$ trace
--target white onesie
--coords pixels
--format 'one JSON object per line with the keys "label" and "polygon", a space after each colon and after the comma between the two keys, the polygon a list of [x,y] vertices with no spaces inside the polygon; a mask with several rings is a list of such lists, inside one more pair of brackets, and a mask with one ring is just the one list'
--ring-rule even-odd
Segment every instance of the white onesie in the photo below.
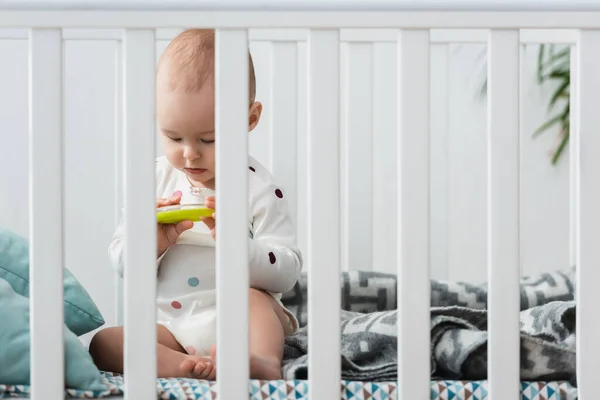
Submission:
{"label": "white onesie", "polygon": [[[207,355],[212,345],[216,343],[216,292],[215,243],[206,225],[200,222],[180,236],[176,244],[171,246],[157,261],[158,268],[157,285],[157,313],[158,323],[166,326],[186,351],[191,354]],[[296,282],[302,267],[302,256],[296,245],[295,232],[283,191],[277,186],[268,170],[253,158],[249,156],[249,218],[248,222],[249,278],[251,287],[269,292],[280,303],[281,293],[291,290]],[[189,192],[190,184],[185,174],[171,166],[166,157],[159,157],[156,163],[156,198],[167,198],[179,191],[183,193]],[[118,274],[122,277],[124,269],[123,253],[124,247],[124,221],[120,222],[109,248],[109,257]],[[298,321],[292,313],[284,308],[288,316],[291,332],[298,330]]]}

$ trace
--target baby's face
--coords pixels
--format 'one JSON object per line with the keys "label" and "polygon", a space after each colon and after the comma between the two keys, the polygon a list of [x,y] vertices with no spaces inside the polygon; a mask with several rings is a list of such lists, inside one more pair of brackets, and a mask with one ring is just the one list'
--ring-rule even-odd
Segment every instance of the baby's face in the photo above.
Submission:
{"label": "baby's face", "polygon": [[176,168],[184,172],[194,186],[214,188],[215,174],[215,150],[214,91],[212,85],[206,85],[198,92],[188,92],[167,89],[157,84],[157,120],[165,155],[171,164]]}

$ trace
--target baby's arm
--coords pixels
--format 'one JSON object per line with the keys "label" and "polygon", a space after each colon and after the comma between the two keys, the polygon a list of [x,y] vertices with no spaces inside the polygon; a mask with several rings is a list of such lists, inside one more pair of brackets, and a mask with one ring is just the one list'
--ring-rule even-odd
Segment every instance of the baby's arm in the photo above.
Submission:
{"label": "baby's arm", "polygon": [[249,240],[249,275],[251,287],[277,293],[284,293],[292,289],[297,280],[302,268],[302,256],[296,244],[295,230],[291,219],[286,201],[281,190],[272,185],[265,185],[253,194],[250,211],[253,218],[252,236]]}
{"label": "baby's arm", "polygon": [[[157,224],[157,266],[159,266],[162,259],[165,255],[169,247],[176,242],[181,233],[193,227],[193,222],[189,221],[182,221],[176,224]],[[113,267],[120,277],[123,277],[124,265],[123,252],[124,254],[124,217],[122,217],[110,243],[109,248],[109,258]],[[157,208],[160,207],[179,203],[179,197],[174,197],[167,199],[157,199]]]}

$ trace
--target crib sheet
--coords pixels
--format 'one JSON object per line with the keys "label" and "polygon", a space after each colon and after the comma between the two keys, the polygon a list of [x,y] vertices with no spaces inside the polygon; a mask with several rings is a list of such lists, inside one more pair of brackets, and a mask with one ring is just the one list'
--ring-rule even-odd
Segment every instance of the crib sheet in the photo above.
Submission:
{"label": "crib sheet", "polygon": [[[157,379],[157,398],[175,400],[213,400],[217,398],[215,382],[203,381],[191,379],[181,378],[177,379]],[[308,382],[304,380],[279,381],[269,381],[251,380],[249,389],[250,399],[255,400],[308,400]],[[488,398],[487,381],[431,381],[430,394],[430,400],[483,400]],[[342,381],[340,389],[340,400],[390,400],[396,398],[396,382],[370,382]],[[576,388],[565,381],[552,381],[550,382],[521,382],[521,400],[573,400],[577,398]],[[76,390],[66,390],[69,398],[109,398],[113,396],[123,396],[124,385],[122,376],[103,372],[103,377],[110,389],[105,392],[96,392]],[[19,386],[0,385],[0,398],[11,398],[28,397],[30,391],[28,386]]]}

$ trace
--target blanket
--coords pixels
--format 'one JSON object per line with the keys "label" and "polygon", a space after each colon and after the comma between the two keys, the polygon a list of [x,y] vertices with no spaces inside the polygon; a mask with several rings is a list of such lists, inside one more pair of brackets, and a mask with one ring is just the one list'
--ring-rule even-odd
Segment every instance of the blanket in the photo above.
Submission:
{"label": "blanket", "polygon": [[[357,271],[343,273],[341,285],[342,304],[341,325],[341,349],[342,379],[366,381],[397,380],[396,275],[373,272]],[[564,270],[522,278],[520,285],[521,307],[520,320],[521,380],[568,380],[575,383],[575,267]],[[472,380],[487,379],[487,283],[477,284],[431,280],[431,374],[433,379],[453,379]],[[308,349],[306,295],[307,278],[304,274],[291,292],[284,294],[283,303],[297,315],[302,328],[296,333],[286,338],[283,367],[284,379],[306,379],[308,375]]]}

